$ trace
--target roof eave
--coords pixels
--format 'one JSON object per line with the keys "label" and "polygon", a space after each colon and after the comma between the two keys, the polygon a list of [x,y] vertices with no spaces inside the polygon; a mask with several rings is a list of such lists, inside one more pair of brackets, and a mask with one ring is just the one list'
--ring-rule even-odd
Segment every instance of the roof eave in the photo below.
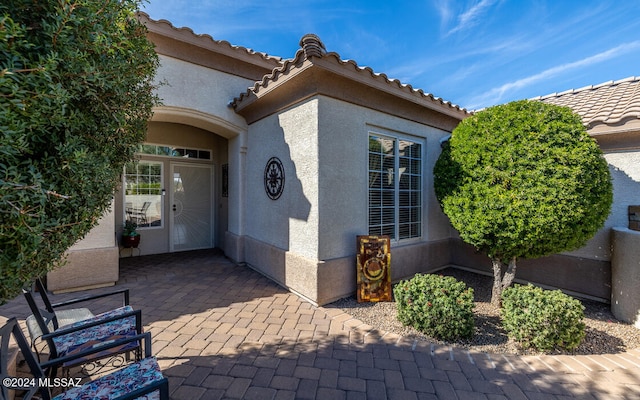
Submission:
{"label": "roof eave", "polygon": [[318,59],[311,59],[297,64],[296,67],[275,73],[264,83],[260,82],[232,102],[236,112],[244,117],[249,124],[316,96],[322,96],[364,107],[447,131],[452,131],[466,115],[462,111],[454,112],[442,112],[446,109],[431,106],[431,101],[399,90],[393,90],[383,84],[372,85],[370,80],[360,78],[356,79],[348,73],[343,73]]}
{"label": "roof eave", "polygon": [[185,27],[178,28],[171,24],[171,22],[163,19],[159,20],[153,20],[145,12],[138,12],[137,17],[147,28],[150,33],[159,35],[183,43],[192,45],[247,63],[263,68],[272,69],[282,65],[282,58],[262,53],[256,52],[250,49],[240,46],[235,46],[228,42],[223,40],[216,40],[208,34],[195,34],[192,29]]}

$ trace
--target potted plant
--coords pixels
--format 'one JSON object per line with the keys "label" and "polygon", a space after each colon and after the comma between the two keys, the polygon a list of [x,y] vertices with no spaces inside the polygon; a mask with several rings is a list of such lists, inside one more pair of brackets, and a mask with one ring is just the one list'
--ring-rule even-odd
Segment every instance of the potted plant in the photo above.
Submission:
{"label": "potted plant", "polygon": [[140,234],[136,230],[138,226],[137,223],[131,220],[125,221],[122,237],[122,241],[123,247],[128,248],[137,248],[139,244],[140,240]]}

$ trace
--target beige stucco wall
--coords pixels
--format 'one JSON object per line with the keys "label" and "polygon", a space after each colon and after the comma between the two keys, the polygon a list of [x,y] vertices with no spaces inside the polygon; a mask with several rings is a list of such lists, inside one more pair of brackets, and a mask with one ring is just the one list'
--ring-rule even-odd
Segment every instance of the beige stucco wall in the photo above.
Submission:
{"label": "beige stucco wall", "polygon": [[[394,135],[421,140],[423,145],[423,237],[413,242],[435,241],[448,238],[451,234],[449,221],[439,208],[433,189],[432,169],[440,153],[440,139],[448,135],[448,132],[327,97],[320,97],[319,176],[319,247],[317,256],[320,261],[354,255],[356,235],[368,234],[368,138],[369,132]],[[391,248],[405,246],[409,242],[393,243]]]}
{"label": "beige stucco wall", "polygon": [[634,150],[612,152],[606,153],[605,156],[609,164],[614,186],[614,200],[611,212],[604,228],[619,227],[628,227],[628,205],[640,205],[640,150],[636,149]]}
{"label": "beige stucco wall", "polygon": [[118,260],[119,249],[115,237],[115,209],[113,201],[111,206],[100,219],[98,224],[81,240],[72,246],[66,254],[66,263],[61,267],[47,274],[47,286],[49,290],[56,292],[78,290],[94,287],[111,286],[118,280],[119,271]]}
{"label": "beige stucco wall", "polygon": [[[422,141],[424,153],[423,185],[425,189],[422,238],[393,244],[392,253],[397,253],[399,264],[395,270],[392,263],[392,278],[398,280],[419,271],[426,271],[441,267],[449,262],[448,239],[451,233],[448,219],[441,211],[433,193],[431,171],[440,152],[440,141],[448,132],[324,96],[317,95],[296,105],[260,120],[250,126],[247,139],[245,221],[243,245],[245,260],[249,265],[311,301],[320,304],[350,295],[355,291],[355,266],[356,236],[368,233],[368,132],[397,135]],[[269,199],[264,190],[264,168],[270,157],[279,157],[285,169],[285,187],[282,196],[276,200]]]}
{"label": "beige stucco wall", "polygon": [[[317,99],[312,99],[298,106],[258,121],[250,127],[247,142],[246,168],[245,231],[248,236],[281,249],[294,252],[310,259],[317,258],[318,207],[317,182]],[[273,200],[266,195],[264,187],[264,169],[270,157],[278,157],[282,162],[285,173],[285,184],[283,193],[279,199]]]}
{"label": "beige stucco wall", "polygon": [[114,205],[113,207],[113,201],[110,207],[101,218],[96,226],[81,240],[72,246],[69,250],[76,251],[87,250],[97,248],[109,248],[116,245],[115,240]]}
{"label": "beige stucco wall", "polygon": [[151,121],[148,125],[148,130],[146,142],[164,144],[179,147],[186,147],[212,150],[212,159],[209,161],[219,164],[227,161],[227,140],[214,132],[208,131],[191,126],[181,124],[169,123],[163,123]]}
{"label": "beige stucco wall", "polygon": [[616,318],[632,324],[636,327],[640,329],[640,296],[638,292],[640,285],[640,232],[623,228],[614,228],[612,231],[612,279],[611,302],[611,309]]}
{"label": "beige stucco wall", "polygon": [[629,150],[627,151],[614,151],[605,153],[605,158],[609,164],[614,190],[613,202],[610,214],[604,225],[584,247],[573,252],[563,253],[573,256],[606,261],[610,261],[611,257],[610,232],[612,227],[628,227],[628,205],[640,205],[640,150]]}
{"label": "beige stucco wall", "polygon": [[[355,255],[355,236],[368,232],[368,193],[367,178],[368,132],[404,135],[424,141],[425,155],[423,177],[425,191],[423,221],[423,242],[447,239],[450,235],[450,225],[435,199],[431,171],[440,152],[440,140],[447,132],[323,96],[317,96],[297,106],[258,121],[250,127],[247,151],[247,187],[246,206],[247,234],[253,238],[311,259],[325,260]],[[281,198],[275,201],[268,198],[264,191],[263,173],[267,160],[273,156],[281,158],[286,176],[285,189]]]}
{"label": "beige stucco wall", "polygon": [[[157,81],[164,83],[158,88],[158,93],[163,102],[162,106],[157,108],[152,121],[170,122],[193,126],[213,132],[227,139],[227,157],[229,180],[229,189],[228,205],[226,226],[230,237],[240,240],[244,232],[245,215],[241,205],[245,203],[246,184],[244,180],[246,169],[246,139],[248,127],[245,120],[228,106],[228,102],[254,84],[254,81],[173,58],[168,56],[160,55],[161,66],[158,72]],[[229,249],[234,248],[230,253],[231,259],[244,262],[240,243],[229,243]],[[226,234],[220,231],[219,238],[224,238]]]}
{"label": "beige stucco wall", "polygon": [[160,66],[155,80],[161,84],[157,92],[163,103],[163,107],[175,107],[187,110],[204,113],[209,116],[217,117],[221,124],[235,125],[238,130],[246,130],[246,124],[244,119],[227,106],[228,102],[255,83],[250,80],[166,56],[160,55]]}

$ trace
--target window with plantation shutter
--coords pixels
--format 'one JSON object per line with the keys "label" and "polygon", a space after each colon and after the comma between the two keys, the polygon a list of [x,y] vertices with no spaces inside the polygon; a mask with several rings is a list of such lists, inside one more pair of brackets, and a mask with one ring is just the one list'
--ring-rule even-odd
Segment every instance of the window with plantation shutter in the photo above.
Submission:
{"label": "window with plantation shutter", "polygon": [[369,235],[389,235],[393,241],[420,237],[422,233],[422,144],[418,142],[390,136],[375,134],[369,134],[369,164],[368,168],[369,180]]}

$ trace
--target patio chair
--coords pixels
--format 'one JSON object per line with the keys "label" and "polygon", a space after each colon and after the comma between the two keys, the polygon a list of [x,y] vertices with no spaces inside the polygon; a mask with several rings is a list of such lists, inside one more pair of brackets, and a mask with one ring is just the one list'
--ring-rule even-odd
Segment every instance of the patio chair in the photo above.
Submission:
{"label": "patio chair", "polygon": [[[104,350],[103,344],[107,342],[113,342],[142,333],[141,310],[126,311],[128,306],[89,319],[81,321],[42,336],[41,340],[46,342],[49,353],[48,361],[41,364],[51,377],[56,377],[58,367],[68,373],[71,368],[82,365],[88,375],[109,366],[116,367],[130,360],[132,352],[136,361],[141,360],[141,348],[134,342],[128,343],[122,346],[114,347]],[[79,352],[87,355],[82,357],[78,356]],[[59,361],[67,359],[64,357],[70,357],[69,361]]]}
{"label": "patio chair", "polygon": [[149,201],[145,201],[140,209],[131,208],[129,212],[128,210],[128,215],[133,219],[139,224],[147,224],[147,212],[151,204],[151,202]]}
{"label": "patio chair", "polygon": [[[54,359],[96,347],[104,340],[113,340],[142,333],[141,311],[135,310],[129,305],[129,296],[128,289],[97,295],[84,297],[54,304],[49,301],[46,291],[40,281],[36,281],[36,286],[46,309],[42,311],[36,304],[33,291],[23,289],[23,293],[30,307],[33,314],[27,318],[26,323],[31,339],[31,345],[40,360],[41,351],[37,348],[39,339],[48,347],[49,359]],[[69,362],[52,366],[50,373],[52,377],[56,375],[58,366],[65,370],[80,364],[97,366],[96,361],[107,358],[118,361],[115,357],[123,356],[128,360],[132,352],[137,360],[140,356],[139,350],[133,342],[125,346],[106,353],[95,351],[92,356],[81,359],[76,357],[75,363]],[[109,296],[116,294],[123,294],[123,300],[126,305],[98,315],[94,315],[87,309],[57,310],[49,312],[57,307]]]}
{"label": "patio chair", "polygon": [[73,357],[78,356],[82,357],[88,355],[87,351],[39,364],[15,318],[11,318],[0,330],[0,375],[3,383],[0,387],[0,394],[3,399],[9,399],[11,389],[4,382],[12,383],[12,378],[7,375],[8,367],[7,356],[11,336],[15,340],[34,379],[32,381],[15,379],[15,383],[21,382],[29,384],[18,390],[26,392],[21,398],[29,400],[35,397],[45,400],[99,399],[156,399],[165,400],[169,398],[168,380],[163,375],[155,357],[151,357],[151,336],[149,332],[101,345],[105,352],[111,348],[133,343],[138,347],[144,347],[144,358],[137,362],[80,386],[75,386],[53,398],[47,383],[46,375],[42,367],[48,367],[50,363],[58,364],[72,361]]}
{"label": "patio chair", "polygon": [[[37,279],[29,289],[23,288],[22,290],[32,313],[26,320],[27,327],[31,340],[31,344],[37,352],[35,345],[36,341],[43,335],[56,331],[58,329],[78,322],[96,317],[88,308],[61,308],[81,303],[95,300],[111,296],[123,295],[123,299],[122,308],[113,310],[116,314],[134,310],[129,305],[129,289],[123,289],[96,295],[89,295],[56,303],[52,303],[49,298],[46,290],[41,280]],[[44,307],[44,309],[39,308],[35,300],[35,293],[38,293]],[[97,315],[98,319],[102,316],[106,317],[111,316],[103,314]]]}

